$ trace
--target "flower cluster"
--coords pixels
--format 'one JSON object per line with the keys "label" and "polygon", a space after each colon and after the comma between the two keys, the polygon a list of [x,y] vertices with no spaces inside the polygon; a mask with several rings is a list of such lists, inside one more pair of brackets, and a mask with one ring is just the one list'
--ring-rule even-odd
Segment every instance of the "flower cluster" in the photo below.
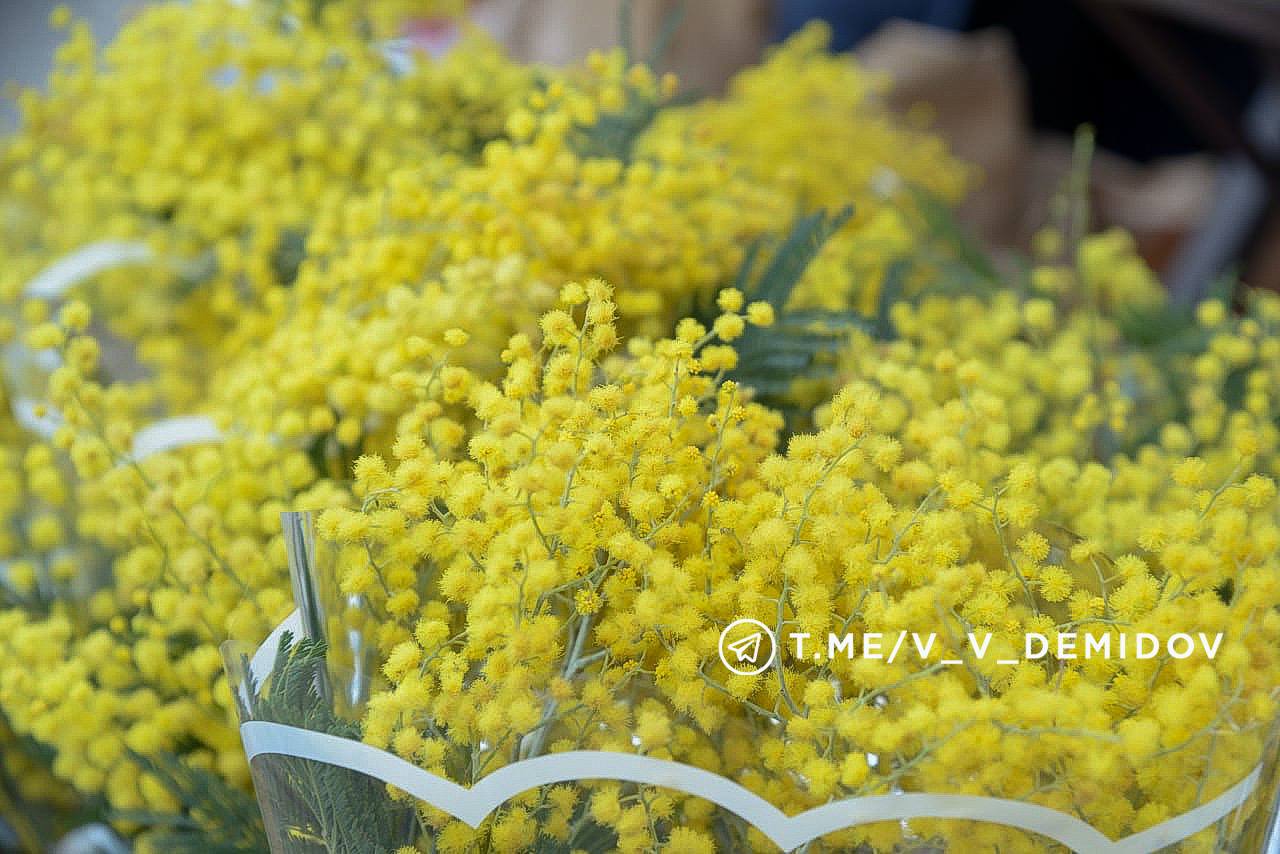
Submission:
{"label": "flower cluster", "polygon": [[[1236,410],[1198,437],[1172,420],[1153,442],[1133,433],[1141,422],[1106,404],[1118,333],[1094,310],[1057,314],[1044,297],[932,298],[895,307],[895,340],[853,339],[847,383],[820,415],[821,429],[777,451],[779,423],[732,384],[705,376],[732,366],[732,352],[715,338],[741,332],[741,294],[726,290],[714,332],[685,320],[672,340],[631,339],[626,357],[601,359],[597,340],[615,341],[604,287],[566,287],[561,307],[543,318],[544,349],[517,335],[502,353],[509,369],[501,385],[459,377],[440,401],[465,399],[477,425],[468,432],[453,418],[399,435],[390,457],[364,457],[355,464],[360,510],[332,510],[322,518],[321,532],[340,545],[343,589],[368,599],[388,686],[369,701],[365,739],[466,784],[526,755],[577,748],[634,751],[704,767],[743,783],[790,813],[842,797],[898,791],[956,792],[1028,800],[1081,816],[1114,838],[1139,831],[1202,803],[1240,781],[1263,756],[1275,716],[1280,632],[1275,482],[1276,430],[1270,417]],[[541,836],[571,845],[592,821],[610,828],[621,850],[725,844],[768,850],[769,842],[703,803],[660,791],[602,785],[534,792],[508,805],[479,834],[504,850],[533,846]],[[784,662],[755,678],[728,673],[715,657],[720,629],[746,615],[788,634],[929,632],[945,640],[929,660]],[[1026,633],[1158,634],[1191,629],[1225,638],[1215,658],[1054,656],[1018,661]],[[1042,844],[1019,830],[913,820],[911,835],[993,850],[1040,850]],[[873,825],[824,838],[830,847],[893,850],[904,832],[898,825]],[[440,850],[468,850],[477,832],[426,807],[420,817]],[[1214,850],[1220,827],[1184,843],[1183,850]],[[980,659],[963,642],[971,631],[992,639]],[[1218,306],[1201,308],[1205,323],[1226,323]],[[1226,350],[1225,330],[1209,339],[1209,351]]]}
{"label": "flower cluster", "polygon": [[238,343],[242,316],[294,278],[314,219],[337,202],[386,185],[390,173],[411,163],[446,171],[502,132],[503,116],[532,86],[530,70],[508,63],[492,43],[473,33],[443,60],[398,67],[364,33],[358,4],[328,4],[318,18],[252,4],[204,2],[148,6],[99,56],[86,25],[73,23],[46,94],[21,93],[22,128],[0,148],[0,186],[5,186],[5,238],[0,244],[0,295],[9,306],[20,302],[23,287],[40,269],[69,252],[100,241],[131,241],[149,246],[154,260],[102,273],[89,290],[107,330],[135,344],[137,360],[154,374],[153,382],[169,406],[186,407],[203,397],[208,364],[225,359],[224,348]]}
{"label": "flower cluster", "polygon": [[[797,303],[843,311],[851,305],[872,313],[885,275],[893,262],[910,258],[922,269],[921,255],[932,250],[922,236],[928,230],[912,195],[924,190],[947,203],[957,203],[973,180],[972,169],[955,161],[939,138],[925,134],[903,134],[900,118],[886,109],[880,99],[890,82],[826,51],[831,33],[813,24],[773,51],[761,66],[743,71],[731,83],[729,97],[664,113],[644,143],[653,149],[707,145],[718,151],[732,167],[783,191],[806,207],[834,210],[850,205],[854,213],[850,222],[832,239],[800,285]],[[762,120],[762,116],[778,117],[785,120]]]}
{"label": "flower cluster", "polygon": [[[23,796],[65,803],[70,791],[107,803],[130,833],[148,815],[181,813],[174,825],[228,847],[218,810],[250,784],[218,648],[227,638],[257,644],[292,607],[279,512],[313,510],[348,611],[328,616],[371,639],[378,677],[357,726],[363,740],[464,785],[523,758],[576,748],[642,753],[714,770],[792,813],[844,797],[905,791],[969,793],[1029,801],[1078,816],[1117,838],[1212,800],[1265,757],[1280,683],[1276,412],[1280,410],[1280,299],[1256,296],[1239,315],[1213,300],[1190,316],[1170,306],[1125,234],[1041,235],[1041,261],[1018,275],[959,278],[931,221],[969,182],[935,138],[904,128],[877,100],[881,82],[825,49],[825,32],[811,27],[739,77],[725,98],[675,104],[676,83],[614,50],[565,70],[522,68],[474,32],[444,58],[397,61],[377,39],[418,2],[196,3],[148,7],[98,59],[87,31],[74,24],[47,95],[23,94],[24,128],[0,147],[0,281],[7,403],[38,399],[33,415],[54,425],[43,439],[0,417],[0,737],[10,773],[49,751]],[[711,804],[656,787],[582,782],[521,794],[477,829],[415,804],[420,845],[431,850],[771,850],[757,830]],[[730,673],[716,655],[721,629],[744,616],[788,634],[933,632],[941,641],[930,659],[781,659],[756,677]],[[801,346],[820,309],[856,317],[825,380],[800,384],[821,401],[799,435],[741,378],[739,358],[763,338]],[[1021,637],[1190,631],[1224,637],[1215,658],[1016,660]],[[816,840],[813,850],[897,850],[904,840],[958,850],[1042,851],[1045,842],[996,825],[914,820],[865,826]],[[69,251],[103,240],[145,244],[152,260],[96,274],[64,302],[25,294],[28,281]],[[854,208],[785,287],[792,302],[757,298],[750,262],[782,258],[796,216]],[[157,416],[207,414],[223,441],[144,455],[134,439]],[[1239,835],[1238,816],[1181,845],[1195,852]],[[158,769],[171,760],[205,788],[203,804]],[[962,643],[971,631],[992,637],[981,659]]]}
{"label": "flower cluster", "polygon": [[[105,387],[94,378],[96,359],[76,357],[80,350],[96,355],[96,340],[84,334],[82,325],[45,324],[32,332],[59,339],[63,363],[50,378],[49,401],[65,420],[50,442],[30,445],[21,463],[31,492],[48,508],[34,511],[24,530],[31,552],[7,566],[5,592],[17,606],[3,612],[6,664],[0,676],[0,704],[14,728],[56,749],[53,771],[87,794],[104,794],[116,808],[174,809],[173,795],[142,774],[135,757],[181,749],[186,761],[244,785],[249,781],[243,755],[225,712],[229,699],[217,645],[223,638],[259,639],[290,610],[278,513],[289,508],[316,509],[345,502],[348,493],[337,483],[318,479],[314,464],[301,449],[283,452],[264,438],[229,437],[217,445],[138,459],[129,449],[139,411],[121,386]],[[72,302],[62,315],[88,314],[82,303]]]}

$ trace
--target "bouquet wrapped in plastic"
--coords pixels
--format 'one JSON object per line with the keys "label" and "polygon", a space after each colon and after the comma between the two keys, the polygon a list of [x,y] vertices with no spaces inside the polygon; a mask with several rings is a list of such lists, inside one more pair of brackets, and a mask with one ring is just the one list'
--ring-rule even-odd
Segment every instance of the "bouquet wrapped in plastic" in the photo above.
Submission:
{"label": "bouquet wrapped in plastic", "polygon": [[47,95],[23,94],[23,127],[0,152],[0,336],[6,344],[0,591],[0,709],[5,769],[42,768],[0,793],[84,807],[150,851],[775,850],[1255,850],[1272,808],[1280,632],[1277,503],[1280,302],[1239,292],[1191,308],[1171,305],[1123,233],[1088,234],[1083,199],[1069,196],[1025,265],[999,270],[949,217],[969,175],[932,136],[904,128],[878,99],[883,83],[825,50],[821,29],[808,29],[737,78],[726,97],[682,103],[675,81],[620,49],[565,70],[520,67],[475,32],[435,61],[383,39],[406,2],[196,3],[148,7],[101,56],[76,24]]}
{"label": "bouquet wrapped in plastic", "polygon": [[[426,371],[423,394],[440,401],[439,415],[397,438],[392,454],[355,462],[357,508],[327,510],[318,522],[331,582],[298,584],[300,607],[289,639],[271,638],[236,676],[244,694],[242,732],[266,811],[297,802],[301,767],[357,777],[385,831],[359,844],[588,850],[900,850],[904,845],[933,850],[1253,850],[1266,831],[1275,778],[1275,485],[1254,470],[1274,428],[1237,410],[1197,457],[1173,450],[1192,435],[1175,423],[1104,465],[1093,457],[1106,442],[1122,449],[1141,418],[1118,409],[1090,425],[1092,382],[1106,389],[1108,365],[1089,360],[1093,346],[1118,343],[1099,311],[1056,319],[1050,304],[1001,296],[898,307],[891,341],[855,334],[848,382],[818,414],[819,429],[778,446],[781,418],[719,375],[734,364],[728,344],[771,321],[770,309],[727,290],[711,327],[686,320],[671,340],[634,340],[617,356],[610,289],[598,282],[565,287],[560,308],[543,317],[544,348],[513,337],[502,381]],[[280,849],[327,838],[320,817],[349,806],[348,787],[321,787],[273,831]],[[1225,321],[1212,303],[1200,312],[1210,340],[1246,340],[1259,320]],[[297,722],[297,703],[327,712],[366,692],[354,715],[330,730]],[[342,655],[350,670],[325,669],[325,637],[363,652]],[[1023,363],[994,377],[985,360],[1017,356]],[[1064,410],[1060,394],[1098,371]],[[979,328],[963,315],[981,311],[993,324]],[[1280,305],[1259,296],[1258,319]],[[1207,403],[1193,382],[1191,410]]]}

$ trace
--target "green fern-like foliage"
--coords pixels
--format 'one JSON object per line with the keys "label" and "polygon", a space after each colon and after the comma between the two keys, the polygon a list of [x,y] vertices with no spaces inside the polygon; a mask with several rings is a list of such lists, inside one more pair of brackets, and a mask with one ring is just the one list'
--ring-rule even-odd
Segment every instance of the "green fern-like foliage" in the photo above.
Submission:
{"label": "green fern-like foliage", "polygon": [[[617,159],[625,163],[631,161],[635,143],[664,108],[693,101],[690,93],[667,98],[647,95],[628,85],[624,91],[626,100],[622,111],[600,114],[591,125],[579,127],[571,139],[575,152],[582,157]],[[637,58],[631,34],[632,5],[628,0],[624,0],[619,10],[619,43],[631,61],[637,61],[655,70],[661,66],[683,15],[683,4],[678,4],[663,17],[657,38],[647,56]]]}
{"label": "green fern-like foliage", "polygon": [[[818,211],[799,216],[782,238],[758,240],[748,247],[734,285],[751,301],[765,300],[773,307],[776,319],[773,327],[749,327],[734,344],[740,359],[730,378],[754,389],[758,399],[785,413],[791,429],[808,428],[807,414],[794,395],[797,381],[831,381],[836,370],[836,355],[853,328],[885,341],[896,337],[891,309],[899,301],[952,287],[967,293],[989,293],[999,285],[1000,277],[989,257],[956,219],[951,207],[924,189],[908,187],[914,215],[920,218],[924,239],[913,256],[890,263],[883,278],[874,314],[868,317],[851,310],[837,311],[790,309],[788,305],[799,282],[824,245],[851,218],[850,206],[834,212]],[[937,271],[932,287],[911,297],[907,289],[908,277],[924,263]],[[709,307],[696,311],[699,319],[709,323],[716,313]]]}
{"label": "green fern-like foliage", "polygon": [[573,139],[574,150],[581,156],[588,158],[611,158],[629,163],[636,138],[653,122],[661,107],[660,103],[629,93],[625,106],[621,112],[601,115],[592,125],[579,128]]}
{"label": "green fern-like foliage", "polygon": [[915,250],[916,262],[926,264],[937,269],[938,289],[957,293],[974,294],[986,294],[1003,285],[1003,279],[988,253],[959,220],[953,206],[923,186],[906,183],[905,192],[911,203],[911,214],[919,223],[922,237]]}
{"label": "green fern-like foliage", "polygon": [[[389,798],[385,784],[365,775],[312,760],[267,754],[255,760],[255,779],[269,830],[278,845],[291,854],[380,854],[410,842],[416,829],[412,809]],[[335,715],[327,687],[326,648],[323,642],[305,638],[295,642],[292,634],[283,633],[277,651],[271,679],[265,687],[250,681],[248,716],[253,719],[280,723],[355,740],[360,738],[360,725]]]}
{"label": "green fern-like foliage", "polygon": [[146,757],[134,755],[134,759],[181,804],[180,811],[173,813],[139,810],[117,811],[111,815],[112,820],[140,825],[153,850],[182,854],[243,854],[267,851],[267,841],[257,804],[251,794],[235,788],[213,772],[189,765],[170,752]]}
{"label": "green fern-like foliage", "polygon": [[[1164,388],[1168,390],[1162,402],[1168,407],[1157,418],[1151,419],[1147,429],[1136,434],[1129,443],[1117,449],[1133,454],[1141,445],[1158,440],[1160,426],[1171,421],[1185,422],[1192,414],[1185,404],[1191,392],[1190,372],[1185,369],[1186,362],[1205,350],[1213,333],[1196,322],[1194,307],[1172,301],[1154,306],[1125,308],[1117,311],[1114,318],[1125,347],[1145,353],[1160,372]],[[1220,394],[1229,407],[1242,407],[1247,389],[1248,366],[1231,369],[1223,379]],[[1205,296],[1231,306],[1240,290],[1239,280],[1232,274],[1215,281]]]}
{"label": "green fern-like foliage", "polygon": [[[829,239],[851,216],[853,208],[847,207],[834,213],[819,211],[798,217],[789,231],[776,245],[760,239],[748,247],[734,286],[743,292],[749,301],[765,301],[774,308],[775,324],[769,327],[748,327],[734,344],[739,356],[738,364],[730,378],[754,389],[760,399],[786,410],[792,406],[787,396],[797,378],[822,379],[833,372],[832,357],[853,325],[868,327],[867,321],[852,312],[788,310],[788,302],[809,265]],[[760,270],[760,259],[766,255],[769,259]],[[702,314],[710,321],[712,313],[708,308]]]}

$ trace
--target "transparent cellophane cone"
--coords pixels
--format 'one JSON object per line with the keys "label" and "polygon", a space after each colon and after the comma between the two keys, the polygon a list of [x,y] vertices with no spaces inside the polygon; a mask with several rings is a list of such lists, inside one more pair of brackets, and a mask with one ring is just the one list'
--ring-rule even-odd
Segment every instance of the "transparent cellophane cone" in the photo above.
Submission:
{"label": "transparent cellophane cone", "polygon": [[[272,854],[306,854],[392,851],[411,842],[416,835],[411,805],[391,798],[385,783],[361,773],[318,761],[268,752],[254,757],[249,765]],[[259,683],[250,672],[251,649],[228,641],[223,651],[241,722],[260,721],[284,724],[355,740],[359,739],[359,724],[349,699],[358,693],[359,676],[350,668],[310,658],[313,647],[305,639],[293,642],[288,656],[278,656],[271,674]]]}
{"label": "transparent cellophane cone", "polygon": [[[656,786],[608,778],[615,769],[606,758],[592,758],[579,777],[515,791],[475,828],[456,818],[460,804],[424,802],[367,775],[312,760],[263,752],[250,762],[273,853],[391,851],[409,844],[423,850],[594,852],[637,850],[779,851],[750,817],[672,786]],[[786,726],[776,717],[748,713],[714,736],[695,735],[656,746],[629,728],[560,714],[548,692],[543,719],[559,721],[496,745],[451,732],[447,722],[424,722],[422,736],[449,742],[445,757],[433,770],[467,789],[516,762],[572,749],[638,753],[708,769],[746,788],[792,817],[843,796],[817,797],[799,764],[765,758],[764,742],[789,742]],[[242,720],[269,720],[359,741],[359,723],[370,696],[384,688],[373,650],[374,620],[359,597],[342,596],[333,582],[335,554],[309,543],[306,560],[312,603],[304,606],[321,615],[311,629],[329,640],[326,654],[317,659],[307,641],[296,641],[289,657],[278,655],[262,685],[256,684],[247,667],[246,649],[228,651],[229,683],[236,687]],[[992,821],[925,817],[866,822],[816,837],[800,847],[809,854],[825,851],[865,854],[966,854],[973,851],[1062,852],[1070,849],[1050,837]],[[1280,780],[1277,770],[1277,729],[1239,749],[1263,764],[1258,785],[1243,803],[1158,849],[1163,852],[1229,852],[1249,854],[1265,850]],[[938,788],[926,788],[911,772],[911,760],[866,755],[873,779],[884,779],[870,794],[990,794],[971,777],[954,777]],[[635,683],[610,698],[630,710],[614,720],[631,720],[646,701],[659,699]],[[1208,803],[1234,780],[1200,787],[1193,768],[1186,785],[1199,791],[1190,808]],[[1089,810],[1061,802],[1056,808],[1078,817]],[[1234,749],[1231,735],[1218,742],[1218,750]],[[692,720],[672,721],[696,734]],[[1135,808],[1143,800],[1134,786]]]}
{"label": "transparent cellophane cone", "polygon": [[[614,769],[606,759],[594,759],[582,778],[535,787],[512,795],[475,829],[452,817],[456,803],[428,804],[356,772],[292,757],[261,755],[252,761],[253,773],[273,852],[390,851],[409,844],[424,850],[575,852],[613,852],[641,844],[640,850],[781,851],[749,820],[709,800],[687,794],[674,787],[647,785],[607,778]],[[974,851],[1025,852],[1066,852],[1072,849],[1047,836],[990,821],[928,817],[871,822],[819,836],[799,849],[811,854],[824,851],[863,854],[967,854]],[[1249,854],[1265,851],[1278,786],[1275,731],[1267,740],[1262,778],[1251,796],[1242,804],[1186,838],[1156,849],[1162,852]],[[575,733],[555,728],[543,739],[522,739],[519,749],[459,744],[444,765],[450,780],[468,787],[516,761],[569,749],[601,747],[594,738],[578,744]],[[755,750],[721,744],[723,754],[738,754],[740,766],[730,777],[793,816],[822,803],[807,797],[804,774],[770,772]],[[645,750],[639,737],[618,731],[609,742],[615,752],[632,752],[697,764],[721,774],[728,769],[683,753],[674,740],[669,749]],[[768,737],[787,739],[778,721],[745,722],[725,735],[745,745],[758,744]],[[924,791],[906,775],[899,784],[876,794],[910,793],[941,794],[974,793],[958,779],[939,792]],[[645,695],[615,698],[639,708]],[[889,773],[893,760],[872,758],[882,772]],[[260,716],[272,707],[258,702],[255,710]],[[339,735],[359,738],[355,726]],[[282,722],[305,725],[296,715]],[[355,825],[343,824],[355,809]],[[1218,793],[1207,790],[1201,804]],[[232,684],[247,685],[243,675]],[[593,771],[607,776],[592,780]]]}
{"label": "transparent cellophane cone", "polygon": [[[674,787],[643,785],[609,779],[585,779],[533,788],[511,798],[474,830],[430,805],[418,802],[422,850],[436,850],[428,839],[462,841],[468,851],[499,851],[515,834],[529,850],[540,852],[610,852],[620,850],[670,851],[695,850],[777,852],[783,850],[750,821],[709,800],[687,794]],[[814,854],[821,852],[854,852],[858,854],[969,854],[979,852],[1067,854],[1073,850],[1054,838],[1020,828],[985,820],[926,817],[867,822],[818,836],[791,850]],[[1243,804],[1183,839],[1148,850],[1169,854],[1251,854],[1266,851],[1275,809],[1277,779],[1276,762],[1270,761],[1256,790]],[[510,825],[523,824],[532,829],[516,835]],[[784,811],[793,816],[804,810],[793,804]],[[902,788],[899,793],[922,793],[919,789]],[[608,760],[600,760],[597,767],[608,768]],[[798,774],[787,783],[804,782]],[[758,792],[770,800],[765,787]],[[1269,751],[1275,756],[1274,738]],[[1092,848],[1076,849],[1093,854]]]}
{"label": "transparent cellophane cone", "polygon": [[[373,624],[363,598],[341,594],[334,576],[334,556],[325,544],[316,545],[310,538],[307,514],[285,514],[285,533],[307,533],[307,540],[292,558],[297,573],[304,574],[306,597],[299,596],[299,637],[290,631],[267,643],[270,667],[250,666],[255,650],[230,641],[223,645],[224,661],[241,722],[260,721],[289,725],[358,741],[360,724],[371,691],[380,687],[372,639]],[[416,835],[412,804],[392,798],[385,783],[367,775],[319,761],[267,752],[254,757],[249,763],[272,854],[361,854],[394,850],[413,841]]]}

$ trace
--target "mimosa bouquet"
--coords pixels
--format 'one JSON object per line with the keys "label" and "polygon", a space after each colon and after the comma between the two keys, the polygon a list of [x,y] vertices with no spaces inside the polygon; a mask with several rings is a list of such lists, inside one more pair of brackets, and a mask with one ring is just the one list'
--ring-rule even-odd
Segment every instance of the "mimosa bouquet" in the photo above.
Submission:
{"label": "mimosa bouquet", "polygon": [[1235,290],[1192,307],[1172,306],[1124,233],[1089,234],[1086,199],[1071,187],[1025,264],[996,264],[961,234],[949,212],[972,179],[935,138],[905,127],[879,103],[884,83],[825,49],[825,32],[811,27],[738,77],[724,98],[687,101],[675,81],[623,47],[566,70],[517,66],[477,32],[440,59],[395,53],[384,37],[408,4],[196,2],[146,9],[100,57],[77,25],[46,96],[24,95],[24,126],[0,153],[0,294],[7,308],[6,533],[0,628],[0,715],[57,782],[26,797],[78,799],[149,851],[292,851],[1043,851],[1256,850],[1272,807],[1280,652],[1276,397],[1280,390],[1280,299]]}

